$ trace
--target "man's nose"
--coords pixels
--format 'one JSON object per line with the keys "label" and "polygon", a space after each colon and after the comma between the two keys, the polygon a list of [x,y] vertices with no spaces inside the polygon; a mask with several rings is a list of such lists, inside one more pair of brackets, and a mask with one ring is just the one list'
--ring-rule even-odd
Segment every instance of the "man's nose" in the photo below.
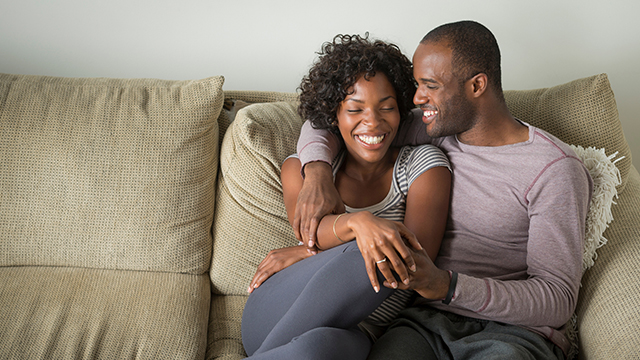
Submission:
{"label": "man's nose", "polygon": [[419,105],[426,104],[429,100],[427,93],[419,88],[418,88],[414,96],[413,101],[415,105]]}

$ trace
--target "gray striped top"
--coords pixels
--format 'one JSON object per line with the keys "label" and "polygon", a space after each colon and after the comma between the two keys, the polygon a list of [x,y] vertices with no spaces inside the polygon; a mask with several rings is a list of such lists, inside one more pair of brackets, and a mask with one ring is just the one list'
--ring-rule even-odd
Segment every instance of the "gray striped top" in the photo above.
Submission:
{"label": "gray striped top", "polygon": [[[362,211],[369,211],[374,215],[389,220],[402,222],[404,218],[406,205],[406,198],[410,187],[414,180],[431,168],[441,166],[447,167],[451,171],[448,159],[440,149],[432,145],[422,145],[420,146],[406,146],[401,148],[395,163],[393,180],[388,193],[384,200],[374,205],[363,208],[353,208],[345,206],[347,213]],[[396,317],[398,313],[408,305],[413,299],[414,292],[406,290],[397,290],[388,298],[364,321],[368,324],[361,324],[371,336],[376,332],[370,327],[385,327]],[[346,156],[346,151],[342,151],[334,160],[332,164],[334,179]]]}

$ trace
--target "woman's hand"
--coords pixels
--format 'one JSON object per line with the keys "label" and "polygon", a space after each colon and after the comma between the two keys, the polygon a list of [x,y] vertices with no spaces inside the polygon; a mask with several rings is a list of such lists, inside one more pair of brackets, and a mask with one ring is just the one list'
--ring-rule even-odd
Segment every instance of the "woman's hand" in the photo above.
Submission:
{"label": "woman's hand", "polygon": [[332,213],[341,213],[345,212],[344,204],[333,182],[333,177],[330,166],[323,162],[313,162],[305,165],[305,179],[298,194],[293,222],[293,227],[296,238],[300,241],[314,254],[317,250],[317,230],[320,222],[325,215]]}
{"label": "woman's hand", "polygon": [[272,275],[290,266],[299,261],[311,256],[311,255],[304,246],[295,246],[293,247],[288,247],[272,250],[268,254],[259,265],[255,273],[247,291],[250,293],[257,288]]}
{"label": "woman's hand", "polygon": [[348,225],[354,233],[360,250],[364,259],[366,268],[371,283],[376,293],[380,289],[376,270],[379,269],[391,288],[397,288],[398,284],[392,272],[394,270],[404,284],[409,284],[409,272],[416,272],[416,266],[409,247],[422,251],[422,247],[413,233],[406,228],[404,224],[376,217],[368,211],[354,213],[348,220]]}

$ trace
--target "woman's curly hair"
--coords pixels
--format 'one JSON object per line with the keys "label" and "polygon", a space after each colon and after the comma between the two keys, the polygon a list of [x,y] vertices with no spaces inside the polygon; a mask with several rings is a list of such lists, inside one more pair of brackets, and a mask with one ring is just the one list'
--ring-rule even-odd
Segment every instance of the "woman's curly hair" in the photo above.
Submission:
{"label": "woman's curly hair", "polygon": [[309,74],[303,78],[300,87],[300,104],[298,111],[302,118],[310,121],[312,126],[319,129],[327,129],[336,133],[338,129],[334,126],[339,106],[349,93],[350,89],[363,74],[366,79],[373,77],[377,72],[385,74],[395,90],[399,112],[402,120],[406,117],[414,106],[412,101],[416,90],[416,84],[413,78],[411,62],[400,50],[396,45],[377,40],[373,41],[368,39],[368,34],[363,37],[356,35],[341,35],[334,36],[333,42],[323,43],[322,50],[318,53],[319,58],[310,70]]}

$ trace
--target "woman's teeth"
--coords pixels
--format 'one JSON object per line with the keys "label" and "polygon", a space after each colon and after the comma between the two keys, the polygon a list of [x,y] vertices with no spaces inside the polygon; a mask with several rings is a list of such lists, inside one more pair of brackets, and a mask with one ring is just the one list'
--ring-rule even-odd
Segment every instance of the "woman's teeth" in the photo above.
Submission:
{"label": "woman's teeth", "polygon": [[372,145],[381,143],[384,138],[384,135],[376,136],[358,135],[358,138],[363,142],[367,144]]}

